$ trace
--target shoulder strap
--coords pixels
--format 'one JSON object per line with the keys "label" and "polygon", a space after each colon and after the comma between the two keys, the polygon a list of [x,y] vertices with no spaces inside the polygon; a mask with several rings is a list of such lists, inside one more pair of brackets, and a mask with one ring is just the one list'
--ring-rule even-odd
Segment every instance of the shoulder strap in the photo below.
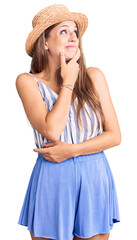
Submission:
{"label": "shoulder strap", "polygon": [[38,80],[32,73],[28,73],[32,76],[33,76],[34,79],[36,79],[40,92],[45,103],[46,103],[47,109],[49,109],[49,101],[45,93],[45,90],[42,83],[39,81]]}
{"label": "shoulder strap", "polygon": [[45,92],[43,87],[35,76],[31,73],[28,74],[32,75],[34,79],[36,79],[37,84],[40,91],[42,95],[43,101],[45,98]]}
{"label": "shoulder strap", "polygon": [[34,79],[38,82],[38,79],[31,73],[28,74],[32,75]]}

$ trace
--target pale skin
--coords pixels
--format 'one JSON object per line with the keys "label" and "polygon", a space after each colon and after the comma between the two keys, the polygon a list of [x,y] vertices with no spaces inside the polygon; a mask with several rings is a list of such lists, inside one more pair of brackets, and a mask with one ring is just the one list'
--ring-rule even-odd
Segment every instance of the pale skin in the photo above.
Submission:
{"label": "pale skin", "polygon": [[[45,39],[45,49],[48,53],[49,64],[48,69],[44,69],[41,73],[35,74],[36,78],[47,85],[55,92],[59,95],[54,106],[49,113],[47,109],[37,85],[32,76],[26,73],[20,74],[16,80],[16,87],[23,104],[24,109],[29,120],[36,130],[52,142],[44,144],[47,148],[34,149],[34,151],[42,154],[45,159],[52,162],[61,162],[71,157],[74,157],[80,155],[90,154],[102,151],[120,144],[121,140],[121,134],[117,117],[111,98],[106,78],[100,69],[93,67],[88,68],[87,72],[94,82],[95,87],[98,92],[105,118],[105,125],[104,132],[98,136],[81,143],[75,144],[70,144],[58,141],[59,136],[65,127],[68,120],[69,109],[72,102],[72,91],[65,87],[61,88],[58,86],[54,75],[56,70],[61,62],[61,75],[63,79],[63,83],[74,85],[78,75],[79,69],[79,65],[77,61],[80,55],[79,46],[79,41],[76,34],[77,27],[73,21],[64,21],[51,30],[49,39]],[[109,240],[109,233],[96,235],[90,238],[85,238],[88,240]],[[46,238],[42,238],[34,237],[32,233],[30,232],[32,240],[49,240]],[[69,45],[74,45],[76,48],[65,48]],[[74,240],[83,239],[74,236]],[[67,63],[65,62],[71,60]]]}

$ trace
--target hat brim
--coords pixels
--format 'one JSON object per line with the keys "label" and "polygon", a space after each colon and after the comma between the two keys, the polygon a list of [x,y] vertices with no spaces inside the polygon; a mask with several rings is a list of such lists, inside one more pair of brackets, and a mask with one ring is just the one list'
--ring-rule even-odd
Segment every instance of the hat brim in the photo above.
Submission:
{"label": "hat brim", "polygon": [[66,14],[62,16],[58,16],[52,19],[52,17],[50,22],[44,22],[44,19],[35,27],[34,28],[29,34],[26,40],[25,47],[25,49],[28,55],[32,57],[33,56],[34,46],[36,42],[36,41],[42,33],[43,32],[49,27],[54,24],[59,22],[66,21],[73,21],[77,23],[79,32],[79,37],[82,37],[86,30],[88,25],[88,19],[85,15],[81,13],[71,12],[71,14]]}

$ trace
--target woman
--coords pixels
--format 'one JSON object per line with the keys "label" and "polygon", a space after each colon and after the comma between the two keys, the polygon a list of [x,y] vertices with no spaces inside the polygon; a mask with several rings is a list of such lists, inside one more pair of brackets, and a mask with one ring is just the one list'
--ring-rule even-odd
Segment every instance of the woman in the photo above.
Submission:
{"label": "woman", "polygon": [[97,68],[93,67],[86,69],[83,57],[81,43],[81,38],[86,30],[88,24],[88,20],[86,16],[80,13],[72,13],[63,5],[59,4],[55,4],[42,9],[33,19],[33,29],[30,33],[26,41],[26,51],[28,55],[32,57],[30,73],[23,73],[18,76],[16,80],[16,87],[23,104],[24,109],[34,131],[35,142],[37,148],[33,150],[38,153],[37,159],[31,176],[18,223],[28,227],[32,240],[45,239],[68,240],[74,239],[103,240],[107,240],[114,223],[120,221],[117,197],[114,180],[107,160],[103,150],[120,144],[121,140],[121,135],[117,118],[111,99],[106,79],[102,71]]}

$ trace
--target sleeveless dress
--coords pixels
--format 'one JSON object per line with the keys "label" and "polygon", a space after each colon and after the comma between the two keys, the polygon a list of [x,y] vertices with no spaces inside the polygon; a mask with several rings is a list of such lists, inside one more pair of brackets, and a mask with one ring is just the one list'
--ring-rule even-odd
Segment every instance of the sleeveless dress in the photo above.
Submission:
{"label": "sleeveless dress", "polygon": [[[19,219],[18,224],[26,226],[29,231],[32,231],[34,236],[54,239],[59,240],[71,240],[75,235],[81,238],[89,238],[95,235],[103,233],[109,233],[113,226],[113,223],[120,222],[118,202],[115,184],[113,176],[107,159],[104,151],[92,154],[81,155],[67,159],[59,163],[54,163],[47,160],[39,153],[31,175],[24,200]],[[89,105],[85,102],[85,106],[92,120],[92,126],[90,120],[86,113],[81,109],[81,115],[82,123],[87,127],[83,129],[79,128],[77,122],[76,109],[77,97],[70,106],[69,112],[68,121],[58,140],[72,144],[76,144],[97,136],[103,132],[101,121],[101,118],[97,110],[97,115],[100,123],[100,127],[98,126],[96,117]],[[36,80],[43,99],[48,110],[51,111],[59,95],[56,93],[43,83],[37,80],[33,74],[29,73]],[[45,138],[31,125],[33,129],[35,143],[37,148],[41,148],[43,143],[50,141]],[[91,133],[92,128],[93,129],[92,136]]]}

